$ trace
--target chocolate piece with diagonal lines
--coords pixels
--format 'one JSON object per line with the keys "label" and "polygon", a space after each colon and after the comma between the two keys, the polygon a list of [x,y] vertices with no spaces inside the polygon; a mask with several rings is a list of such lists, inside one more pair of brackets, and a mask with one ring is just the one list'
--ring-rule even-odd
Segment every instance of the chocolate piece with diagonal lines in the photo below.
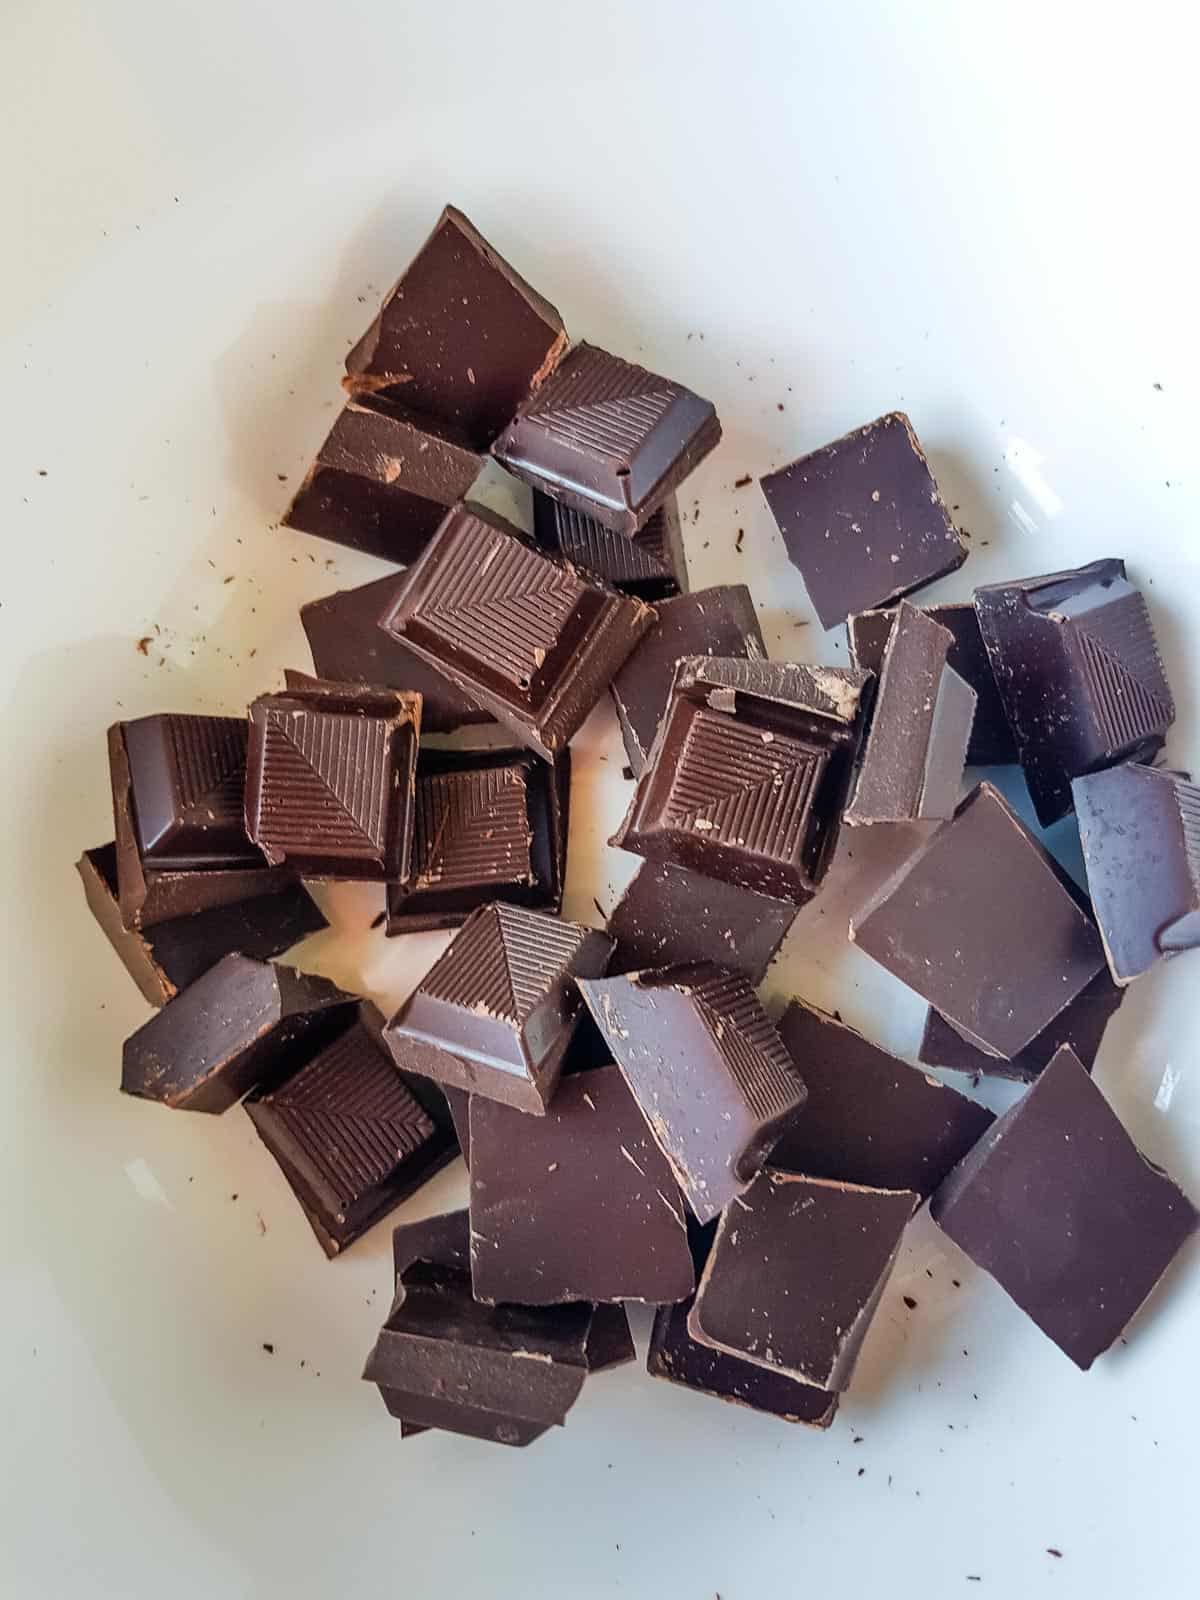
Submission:
{"label": "chocolate piece with diagonal lines", "polygon": [[622,592],[652,603],[686,592],[688,581],[679,511],[675,495],[669,495],[632,538],[611,532],[590,516],[569,507],[535,490],[533,498],[535,539],[541,548],[570,562]]}
{"label": "chocolate piece with diagonal lines", "polygon": [[452,510],[380,619],[384,629],[504,722],[546,760],[553,760],[566,746],[630,652],[656,619],[650,607],[587,579],[571,566],[539,553],[515,528],[481,507],[466,504]]}
{"label": "chocolate piece with diagonal lines", "polygon": [[713,405],[686,388],[584,342],[567,353],[553,373],[522,406],[511,424],[493,445],[493,454],[510,472],[557,501],[587,515],[617,534],[632,535],[719,441],[722,430]]}
{"label": "chocolate piece with diagonal lines", "polygon": [[1072,810],[1071,779],[1129,760],[1149,762],[1162,747],[1167,730],[1175,719],[1175,707],[1143,594],[1127,581],[1124,561],[1110,558],[1042,577],[981,587],[974,593],[980,628],[1039,820],[1046,826]]}
{"label": "chocolate piece with diagonal lines", "polygon": [[471,1093],[497,1099],[522,1110],[542,1115],[554,1091],[582,1004],[574,979],[601,975],[612,952],[612,941],[607,935],[544,913],[495,902],[477,909],[386,1028],[385,1037],[398,1066]]}

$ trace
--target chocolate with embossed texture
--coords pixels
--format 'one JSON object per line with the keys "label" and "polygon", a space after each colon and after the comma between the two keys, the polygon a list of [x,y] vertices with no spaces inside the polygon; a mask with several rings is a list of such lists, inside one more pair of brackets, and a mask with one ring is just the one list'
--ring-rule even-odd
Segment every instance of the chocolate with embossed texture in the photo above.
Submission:
{"label": "chocolate with embossed texture", "polygon": [[617,942],[609,971],[619,973],[708,960],[759,982],[797,915],[792,902],[773,899],[664,862],[643,862],[608,919],[607,932]]}
{"label": "chocolate with embossed texture", "polygon": [[676,497],[670,494],[632,538],[608,530],[591,517],[534,490],[534,535],[540,547],[570,562],[618,590],[652,603],[667,599],[687,590],[688,582],[680,519]]}

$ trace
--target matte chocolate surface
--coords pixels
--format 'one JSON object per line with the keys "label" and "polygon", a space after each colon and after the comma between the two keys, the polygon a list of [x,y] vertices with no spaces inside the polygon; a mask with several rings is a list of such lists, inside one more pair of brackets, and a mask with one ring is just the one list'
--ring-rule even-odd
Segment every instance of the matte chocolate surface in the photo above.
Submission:
{"label": "matte chocolate surface", "polygon": [[1011,1058],[1031,1043],[1095,977],[1105,960],[1098,932],[1050,856],[991,784],[978,785],[923,849],[911,857],[851,923],[850,936],[863,950],[929,1002],[971,1042],[986,1053]]}
{"label": "matte chocolate surface", "polygon": [[477,1095],[471,1099],[471,1246],[474,1293],[482,1300],[539,1305],[581,1300],[665,1303],[687,1298],[695,1284],[682,1203],[674,1178],[617,1066],[613,1065],[564,1077],[545,1118],[532,1118]]}
{"label": "matte chocolate surface", "polygon": [[574,568],[537,552],[510,524],[475,505],[453,509],[383,615],[382,626],[518,733],[522,741],[550,761],[565,747],[655,617],[651,608],[583,578]]}
{"label": "matte chocolate surface", "polygon": [[126,1040],[123,1052],[121,1091],[180,1109],[220,1113],[261,1084],[275,1082],[306,1060],[353,1015],[357,1000],[323,978],[232,953],[216,963]]}
{"label": "matte chocolate surface", "polygon": [[632,538],[608,530],[591,517],[562,504],[535,490],[533,498],[535,540],[541,548],[570,562],[615,589],[648,602],[662,601],[687,590],[688,580],[677,499],[670,494]]}
{"label": "matte chocolate surface", "polygon": [[644,862],[608,919],[607,932],[617,942],[609,971],[619,973],[705,960],[744,974],[753,984],[759,982],[795,919],[796,905],[735,887],[667,863]]}
{"label": "matte chocolate surface", "polygon": [[351,400],[340,414],[282,520],[285,525],[399,564],[407,564],[419,555],[450,506],[465,495],[481,469],[482,459],[472,451],[422,428],[386,399]]}
{"label": "matte chocolate surface", "polygon": [[670,703],[627,815],[611,843],[658,861],[664,860],[756,892],[802,904],[816,890],[832,854],[861,733],[867,675],[845,669],[717,658],[686,658],[677,668]]}
{"label": "matte chocolate surface", "polygon": [[440,1087],[448,1105],[461,1155],[469,1171],[470,1164],[469,1117],[470,1094],[465,1090],[443,1083]]}
{"label": "matte chocolate surface", "polygon": [[1200,1219],[1195,1207],[1166,1174],[1139,1152],[1099,1089],[1069,1049],[1063,1047],[1026,1095],[1005,1114],[931,1199],[932,1217],[969,1257],[994,1276],[1009,1295],[1078,1366],[1085,1369],[1119,1337]]}
{"label": "matte chocolate surface", "polygon": [[981,631],[1039,820],[1047,826],[1072,809],[1071,779],[1124,760],[1151,760],[1175,717],[1174,701],[1166,679],[1145,600],[1126,579],[1124,561],[1106,558],[1073,570],[976,589],[975,600]]}
{"label": "matte chocolate surface", "polygon": [[495,1098],[524,1111],[542,1114],[555,1089],[565,1051],[583,1003],[573,980],[603,973],[613,946],[607,935],[544,913],[494,902],[475,911],[409,998],[387,1025],[386,1041],[398,1065],[478,1096]]}
{"label": "matte chocolate surface", "polygon": [[845,621],[851,613],[887,605],[963,565],[968,550],[950,517],[908,417],[892,412],[763,478],[760,484],[782,535],[790,560],[801,572],[814,607],[825,629]]}
{"label": "matte chocolate surface", "polygon": [[[1017,753],[981,633],[973,602],[933,605],[919,608],[936,623],[950,631],[953,640],[947,658],[950,667],[976,692],[976,707],[967,754],[967,763],[977,765],[1011,764],[1017,762]],[[851,665],[878,675],[897,610],[892,609],[862,611],[847,618]]]}
{"label": "matte chocolate surface", "polygon": [[992,1112],[887,1052],[834,1018],[797,1000],[789,1005],[778,1025],[779,1034],[807,1088],[807,1101],[769,1155],[771,1165],[791,1172],[888,1189],[907,1189],[926,1197],[958,1163],[994,1121]]}
{"label": "matte chocolate surface", "polygon": [[676,669],[682,658],[705,656],[766,660],[767,652],[750,593],[745,585],[718,585],[657,605],[657,622],[614,677],[610,690],[621,726],[624,745],[635,777],[642,774],[669,700]]}
{"label": "matte chocolate surface", "polygon": [[416,416],[432,420],[483,451],[515,414],[519,404],[551,371],[567,344],[560,314],[494,250],[461,211],[447,205],[433,231],[385,299],[374,322],[346,358],[347,386],[353,394],[385,393]]}
{"label": "matte chocolate surface", "polygon": [[583,342],[568,352],[542,386],[522,405],[515,418],[493,446],[493,454],[510,472],[550,497],[589,516],[616,534],[634,534],[653,512],[720,440],[721,428],[712,404],[680,385]]}
{"label": "matte chocolate surface", "polygon": [[1200,945],[1200,789],[1175,772],[1132,764],[1077,778],[1072,785],[1091,897],[1112,976],[1118,984],[1126,985],[1160,959]]}
{"label": "matte chocolate surface", "polygon": [[297,883],[275,894],[178,918],[143,930],[128,930],[122,923],[118,898],[116,846],[111,844],[84,852],[77,864],[89,908],[140,991],[152,1005],[161,1006],[232,951],[260,960],[279,955],[307,936],[327,926],[324,916],[304,889]]}
{"label": "matte chocolate surface", "polygon": [[906,601],[901,601],[887,642],[871,720],[845,821],[851,825],[914,821],[940,821],[952,816],[960,797],[969,736],[975,710],[975,692],[946,662],[953,638],[949,631]]}
{"label": "matte chocolate surface", "polygon": [[698,1221],[710,1222],[753,1181],[781,1132],[805,1100],[805,1084],[746,977],[707,964],[578,982],[584,997]]}

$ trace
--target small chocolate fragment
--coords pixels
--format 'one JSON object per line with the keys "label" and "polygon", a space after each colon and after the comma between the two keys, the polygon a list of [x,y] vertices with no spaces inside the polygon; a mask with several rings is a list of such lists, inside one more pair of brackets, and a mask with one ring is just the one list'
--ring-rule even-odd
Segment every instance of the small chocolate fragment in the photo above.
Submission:
{"label": "small chocolate fragment", "polygon": [[1105,962],[1099,934],[1060,869],[995,788],[983,782],[966,797],[952,820],[942,825],[920,851],[910,857],[850,924],[850,938],[891,973],[923,997],[981,1051],[1009,1059],[1029,1045],[1093,979]]}
{"label": "small chocolate fragment", "polygon": [[607,932],[617,942],[609,970],[618,973],[708,960],[746,976],[753,984],[760,981],[796,916],[796,905],[732,886],[671,864],[645,861],[608,919]]}
{"label": "small chocolate fragment", "polygon": [[1004,1115],[931,1198],[931,1214],[948,1236],[988,1273],[1077,1365],[1086,1370],[1121,1334],[1200,1220],[1200,1213],[1165,1173],[1139,1152],[1099,1089],[1068,1047],[1063,1047],[1024,1097]]}
{"label": "small chocolate fragment", "polygon": [[1126,580],[1124,561],[1106,558],[1072,570],[976,589],[975,601],[980,627],[1038,818],[1045,827],[1072,809],[1071,779],[1126,760],[1149,761],[1161,748],[1176,711],[1143,595]]}
{"label": "small chocolate fragment", "polygon": [[407,883],[387,885],[387,934],[460,927],[472,910],[485,902],[502,901],[557,913],[561,907],[566,861],[570,779],[570,752],[566,750],[552,766],[525,750],[462,752],[423,749],[418,756],[410,875]]}
{"label": "small chocolate fragment", "polygon": [[90,910],[141,992],[152,1005],[162,1006],[225,956],[235,951],[262,961],[281,954],[328,924],[308,893],[297,883],[282,892],[160,923],[147,930],[127,930],[121,920],[118,892],[116,846],[110,844],[84,852],[77,864]]}
{"label": "small chocolate fragment", "polygon": [[752,1182],[785,1126],[805,1101],[805,1084],[746,978],[707,963],[595,980],[579,980],[579,988],[698,1221],[710,1222]]}
{"label": "small chocolate fragment", "polygon": [[1090,891],[1110,970],[1117,985],[1126,985],[1160,959],[1200,945],[1200,789],[1175,772],[1132,764],[1077,778],[1072,785]]}
{"label": "small chocolate fragment", "polygon": [[581,1300],[667,1303],[688,1297],[695,1285],[682,1204],[673,1176],[617,1066],[609,1066],[564,1077],[545,1118],[533,1118],[477,1095],[471,1099],[471,1245],[473,1293],[482,1301],[543,1305]]}
{"label": "small chocolate fragment", "polygon": [[512,526],[479,507],[467,505],[452,510],[380,619],[382,626],[504,722],[545,759],[552,760],[566,746],[628,655],[656,618],[645,605],[585,579],[573,568],[539,553]]}
{"label": "small chocolate fragment", "polygon": [[273,864],[286,863],[309,878],[406,881],[410,867],[414,782],[422,702],[418,695],[362,685],[315,682],[283,693],[262,696],[251,704],[245,804],[247,830]]}
{"label": "small chocolate fragment", "polygon": [[832,854],[862,729],[867,675],[846,669],[701,657],[680,661],[668,708],[626,817],[611,843],[654,860],[664,860],[758,893],[803,904],[817,888]]}
{"label": "small chocolate fragment", "polygon": [[232,953],[216,963],[126,1040],[123,1053],[121,1091],[160,1102],[174,1109],[221,1113],[255,1087],[276,1081],[312,1055],[330,1036],[344,1026],[358,1002],[324,978]]}
{"label": "small chocolate fragment", "polygon": [[482,459],[472,451],[422,428],[386,399],[351,400],[340,414],[282,520],[286,526],[404,565],[417,558],[449,508],[466,494],[482,467]]}
{"label": "small chocolate fragment", "polygon": [[886,605],[959,568],[967,558],[967,547],[952,522],[908,417],[895,411],[763,478],[760,483],[793,564],[800,570],[820,622],[827,629],[845,621],[849,614]]}
{"label": "small chocolate fragment", "polygon": [[378,316],[346,358],[346,386],[352,394],[385,394],[418,418],[431,419],[483,451],[510,420],[521,401],[551,373],[567,344],[560,314],[501,258],[460,210],[447,205],[433,231],[384,300]]}
{"label": "small chocolate fragment", "polygon": [[915,1193],[853,1185],[781,1172],[769,1167],[722,1216],[687,1325],[692,1338],[703,1344],[825,1390],[842,1391],[848,1386],[859,1351],[898,1252],[905,1227],[920,1199]]}
{"label": "small chocolate fragment", "polygon": [[769,1155],[771,1166],[804,1175],[888,1189],[905,1189],[927,1197],[994,1121],[992,1112],[885,1051],[848,1026],[797,999],[789,1005],[778,1025],[779,1034],[808,1090],[807,1101]]}
{"label": "small chocolate fragment", "polygon": [[670,494],[633,537],[611,532],[591,517],[562,504],[535,490],[533,498],[535,538],[539,547],[579,567],[615,589],[651,603],[667,599],[687,590],[688,582],[679,513],[675,496]]}
{"label": "small chocolate fragment", "polygon": [[657,622],[614,677],[610,690],[621,726],[622,737],[634,776],[641,776],[670,698],[672,683],[681,658],[707,656],[766,660],[767,652],[749,590],[745,585],[720,585],[657,605]]}
{"label": "small chocolate fragment", "polygon": [[589,516],[616,534],[632,535],[721,439],[721,427],[713,405],[680,385],[583,342],[568,352],[542,386],[520,407],[515,418],[491,448],[493,454],[507,470],[546,495]]}
{"label": "small chocolate fragment", "polygon": [[[947,656],[948,665],[976,692],[976,707],[967,754],[967,763],[975,765],[1015,764],[1017,752],[981,634],[975,606],[968,602],[923,606],[922,612],[951,633],[953,640]],[[851,666],[880,674],[886,645],[897,613],[895,609],[861,611],[847,619]]]}
{"label": "small chocolate fragment", "polygon": [[940,821],[952,816],[959,800],[976,694],[947,663],[953,635],[918,609],[902,600],[886,647],[871,720],[845,821],[848,825],[917,821]]}
{"label": "small chocolate fragment", "polygon": [[564,1054],[583,1003],[573,980],[603,973],[613,946],[606,935],[548,914],[494,902],[474,912],[410,997],[386,1026],[386,1040],[398,1066],[481,1096],[495,1098],[526,1112],[542,1115],[559,1079]]}

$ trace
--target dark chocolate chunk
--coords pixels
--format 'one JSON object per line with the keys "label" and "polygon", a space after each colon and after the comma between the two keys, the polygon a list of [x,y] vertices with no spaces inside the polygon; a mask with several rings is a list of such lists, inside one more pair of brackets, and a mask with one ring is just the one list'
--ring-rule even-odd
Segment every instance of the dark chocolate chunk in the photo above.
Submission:
{"label": "dark chocolate chunk", "polygon": [[286,863],[307,877],[404,881],[409,876],[416,760],[421,708],[419,695],[361,685],[316,683],[259,698],[251,704],[245,804],[247,830],[273,864]]}
{"label": "dark chocolate chunk", "polygon": [[495,1098],[524,1111],[542,1114],[555,1088],[582,1003],[574,979],[603,973],[613,946],[607,935],[538,911],[493,902],[475,911],[386,1028],[387,1043],[399,1066],[480,1096]]}
{"label": "dark chocolate chunk", "polygon": [[434,1086],[413,1075],[397,1072],[381,1037],[382,1018],[370,1002],[363,1002],[339,1033],[277,1087],[257,1090],[244,1105],[263,1143],[278,1162],[328,1257],[343,1251],[453,1159],[457,1151],[453,1125],[443,1097]]}
{"label": "dark chocolate chunk", "polygon": [[1176,712],[1143,595],[1126,580],[1124,561],[1106,558],[1072,570],[976,589],[975,601],[980,627],[1038,818],[1046,826],[1072,809],[1071,779],[1126,760],[1150,760],[1161,747]]}
{"label": "dark chocolate chunk", "polygon": [[468,1169],[470,1164],[469,1121],[470,1094],[465,1090],[444,1083],[440,1086],[449,1108],[460,1152]]}
{"label": "dark chocolate chunk", "polygon": [[665,1303],[686,1298],[695,1287],[682,1203],[674,1178],[617,1066],[606,1066],[564,1078],[545,1117],[536,1119],[477,1095],[471,1099],[471,1245],[473,1290],[480,1300],[539,1305],[581,1300]]}
{"label": "dark chocolate chunk", "polygon": [[110,844],[84,852],[77,864],[90,910],[143,995],[152,1004],[160,1007],[227,955],[235,951],[262,961],[281,954],[309,935],[327,926],[326,920],[307,892],[297,883],[279,893],[186,916],[142,930],[128,930],[122,923],[118,898],[116,845]]}
{"label": "dark chocolate chunk", "polygon": [[931,1214],[948,1236],[988,1273],[1077,1365],[1086,1370],[1121,1334],[1200,1220],[1196,1209],[1165,1173],[1139,1152],[1099,1089],[1070,1050],[1064,1046],[1022,1099],[1006,1113],[931,1198]]}
{"label": "dark chocolate chunk", "polygon": [[905,1227],[920,1199],[914,1192],[866,1187],[790,1174],[769,1167],[722,1216],[687,1325],[691,1337],[705,1345],[826,1390],[841,1391],[848,1386],[859,1351],[898,1252]]}
{"label": "dark chocolate chunk", "polygon": [[1157,960],[1200,945],[1200,789],[1172,771],[1131,764],[1076,778],[1072,786],[1090,892],[1112,977],[1122,986],[1154,965]]}
{"label": "dark chocolate chunk", "polygon": [[241,808],[246,766],[247,734],[244,721],[234,718],[182,715],[154,715],[122,724],[131,779],[135,830],[143,863],[183,869],[261,865],[261,854],[246,837]]}
{"label": "dark chocolate chunk", "polygon": [[682,386],[583,342],[565,355],[553,373],[520,408],[515,418],[493,446],[493,454],[509,471],[551,498],[586,514],[616,534],[633,535],[719,441],[722,430],[713,405]]}
{"label": "dark chocolate chunk", "polygon": [[940,821],[952,816],[960,797],[969,736],[975,709],[975,691],[947,664],[952,635],[920,610],[901,600],[885,651],[871,720],[845,821],[851,825],[916,821]]}
{"label": "dark chocolate chunk", "polygon": [[308,1059],[351,1016],[358,1001],[323,978],[232,953],[216,963],[126,1040],[123,1052],[121,1091],[179,1109],[221,1113],[257,1086],[274,1082]]}
{"label": "dark chocolate chunk", "polygon": [[908,417],[898,412],[883,417],[761,479],[761,485],[792,562],[801,572],[818,618],[826,629],[845,621],[850,614],[892,602],[959,568],[967,558],[967,547],[952,522]]}
{"label": "dark chocolate chunk", "polygon": [[[927,616],[950,632],[953,639],[947,658],[949,666],[976,692],[976,707],[967,754],[967,763],[977,765],[1014,764],[1017,760],[1016,749],[980,630],[978,616],[972,602],[934,605],[920,608]],[[863,611],[847,618],[851,665],[878,675],[897,610],[888,609]]]}
{"label": "dark chocolate chunk", "polygon": [[953,820],[942,825],[852,921],[849,935],[864,951],[930,1003],[972,1043],[988,1054],[1011,1058],[1030,1044],[1101,971],[1105,959],[1097,930],[1051,857],[992,785],[982,783],[962,802]]}
{"label": "dark chocolate chunk", "polygon": [[687,590],[688,583],[679,513],[675,495],[669,496],[632,538],[608,530],[590,516],[562,504],[535,490],[533,498],[535,540],[541,548],[579,567],[615,589],[648,602],[662,601]]}
{"label": "dark chocolate chunk", "polygon": [[571,757],[568,750],[552,766],[525,750],[463,752],[423,749],[418,756],[410,877],[406,883],[387,885],[388,935],[460,926],[475,907],[496,900],[556,912],[561,908],[566,859]]}
{"label": "dark chocolate chunk", "polygon": [[617,942],[609,970],[618,973],[708,960],[745,975],[753,984],[759,982],[797,915],[794,903],[773,899],[664,863],[644,862],[608,919],[607,932]]}
{"label": "dark chocolate chunk", "polygon": [[526,398],[550,373],[567,345],[560,314],[499,256],[461,211],[447,205],[433,231],[385,299],[374,322],[346,358],[346,387],[354,394],[386,394],[405,409],[463,437],[474,448],[485,450]]}
{"label": "dark chocolate chunk", "polygon": [[717,658],[686,658],[677,669],[669,706],[624,822],[610,842],[654,860],[664,860],[756,892],[802,904],[816,890],[831,857],[861,735],[867,675],[845,669]]}
{"label": "dark chocolate chunk", "polygon": [[639,602],[587,580],[573,568],[538,552],[511,526],[480,507],[461,506],[450,513],[382,616],[382,626],[518,733],[521,739],[549,761],[564,749],[628,655],[655,620],[654,612]]}
{"label": "dark chocolate chunk", "polygon": [[875,1187],[910,1190],[927,1197],[994,1121],[992,1112],[887,1052],[846,1025],[800,1001],[792,1001],[778,1024],[778,1032],[808,1090],[807,1102],[770,1153],[770,1165],[792,1172]]}
{"label": "dark chocolate chunk", "polygon": [[657,605],[657,622],[614,677],[610,690],[621,726],[623,741],[634,776],[641,775],[668,703],[674,676],[680,660],[686,657],[709,656],[766,660],[767,652],[749,590],[745,585],[720,585]]}
{"label": "dark chocolate chunk", "polygon": [[596,980],[579,980],[579,987],[698,1221],[709,1222],[752,1182],[783,1129],[805,1100],[805,1084],[746,977],[709,965],[679,967]]}

